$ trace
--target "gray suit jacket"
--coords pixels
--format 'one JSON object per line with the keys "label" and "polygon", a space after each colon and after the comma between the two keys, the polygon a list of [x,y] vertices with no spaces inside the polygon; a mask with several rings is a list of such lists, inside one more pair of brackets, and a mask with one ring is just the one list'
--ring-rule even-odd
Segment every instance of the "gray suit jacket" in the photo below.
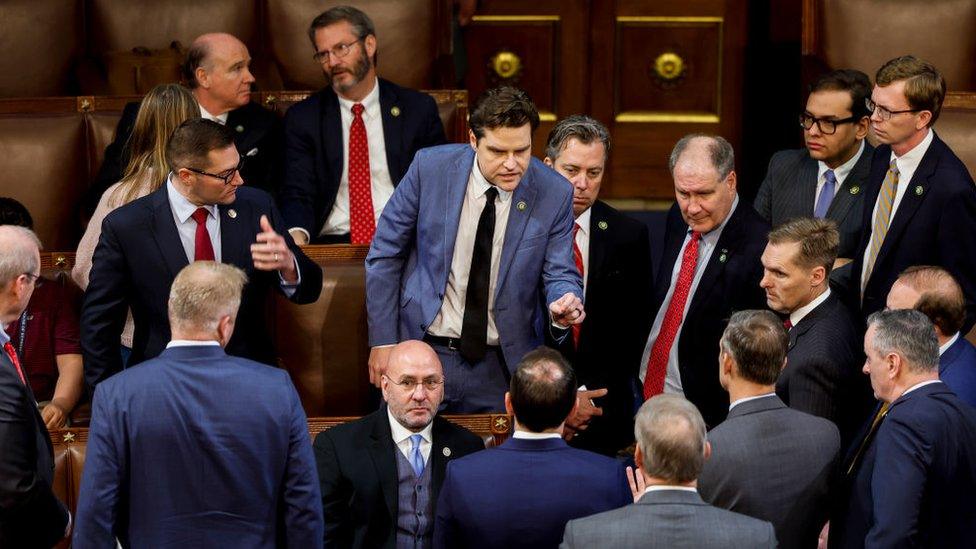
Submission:
{"label": "gray suit jacket", "polygon": [[706,462],[698,483],[699,491],[703,499],[716,506],[771,522],[775,528],[777,538],[783,548],[816,548],[819,532],[828,515],[828,485],[840,448],[840,437],[837,428],[830,421],[788,408],[776,395],[739,404],[730,411],[728,419],[711,431],[708,436],[712,446],[712,456]]}
{"label": "gray suit jacket", "polygon": [[678,490],[662,490],[645,494],[636,504],[568,522],[560,549],[597,547],[608,548],[677,549],[773,548],[777,546],[773,526],[769,523],[708,505],[697,493]]}
{"label": "gray suit jacket", "polygon": [[[807,149],[777,151],[771,158],[766,176],[755,199],[755,210],[774,228],[796,217],[812,217],[814,212],[818,174],[818,162],[809,156]],[[860,240],[862,204],[874,149],[870,144],[865,143],[864,151],[842,184],[828,210],[827,217],[837,223],[840,234],[839,257],[853,258]]]}

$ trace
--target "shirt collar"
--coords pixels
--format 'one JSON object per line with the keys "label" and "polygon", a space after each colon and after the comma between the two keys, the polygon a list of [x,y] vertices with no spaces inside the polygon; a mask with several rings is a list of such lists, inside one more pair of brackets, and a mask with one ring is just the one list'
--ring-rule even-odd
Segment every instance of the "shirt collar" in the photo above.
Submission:
{"label": "shirt collar", "polygon": [[223,125],[226,124],[228,116],[228,112],[218,115],[214,115],[209,112],[201,105],[200,106],[201,118],[208,119],[219,123]]}
{"label": "shirt collar", "polygon": [[517,429],[513,434],[512,438],[528,440],[561,439],[562,435],[558,433],[540,433],[525,431]]}
{"label": "shirt collar", "polygon": [[[473,197],[480,198],[493,185],[489,183],[480,170],[477,159],[477,153],[475,155],[472,171],[473,177],[473,185],[469,186],[469,192],[473,193]],[[498,193],[498,199],[502,201],[506,201],[510,199],[513,193],[512,191],[506,191],[496,186],[495,187]]]}
{"label": "shirt collar", "polygon": [[220,346],[220,342],[213,340],[188,340],[174,339],[167,344],[166,348],[198,346]]}
{"label": "shirt collar", "polygon": [[357,103],[361,103],[364,108],[364,117],[369,118],[378,118],[380,115],[379,91],[378,80],[374,78],[373,86],[370,92],[364,97],[362,101],[354,101],[338,96],[339,103],[342,109],[346,110],[351,112],[352,107]]}
{"label": "shirt collar", "polygon": [[[172,210],[181,224],[186,222],[199,207],[191,202],[183,195],[178,191],[171,179],[175,176],[171,171],[167,177],[167,192]],[[215,219],[218,218],[218,207],[214,205],[203,206]]]}
{"label": "shirt collar", "polygon": [[922,387],[932,384],[937,383],[941,383],[941,380],[937,379],[933,379],[931,380],[927,380],[912,386],[905,390],[898,398],[901,398],[913,391]]}
{"label": "shirt collar", "polygon": [[729,412],[735,407],[741,404],[758,399],[771,397],[776,395],[775,391],[768,393],[739,399],[731,403],[729,407]]}
{"label": "shirt collar", "polygon": [[585,235],[589,235],[590,229],[591,218],[591,214],[592,208],[588,208],[576,218],[575,222],[580,228],[579,230]]}
{"label": "shirt collar", "polygon": [[831,294],[829,287],[822,294],[806,305],[803,306],[790,313],[789,318],[791,324],[795,326],[806,316],[818,306],[825,302]]}
{"label": "shirt collar", "polygon": [[[855,155],[847,161],[833,170],[837,183],[842,184],[857,162],[865,150],[865,144],[864,140],[861,140],[859,148]],[[825,172],[831,169],[822,161],[818,161],[818,180],[823,179]]]}
{"label": "shirt collar", "polygon": [[667,490],[674,490],[692,492],[697,493],[697,488],[693,487],[686,486],[670,485],[653,485],[646,488],[644,492],[645,494],[651,492]]}
{"label": "shirt collar", "polygon": [[956,343],[960,336],[960,332],[958,332],[950,338],[944,345],[940,346],[939,351],[940,358],[952,345]]}
{"label": "shirt collar", "polygon": [[906,164],[917,166],[921,160],[933,140],[934,132],[931,128],[927,128],[927,133],[921,142],[912,149],[900,157],[896,155],[892,149],[890,160],[897,160],[900,172],[905,170],[901,167]]}
{"label": "shirt collar", "polygon": [[392,437],[395,444],[399,444],[408,439],[415,434],[420,434],[423,440],[428,443],[432,442],[432,422],[427,425],[418,433],[413,432],[405,427],[393,416],[389,406],[387,406],[388,418],[390,424]]}

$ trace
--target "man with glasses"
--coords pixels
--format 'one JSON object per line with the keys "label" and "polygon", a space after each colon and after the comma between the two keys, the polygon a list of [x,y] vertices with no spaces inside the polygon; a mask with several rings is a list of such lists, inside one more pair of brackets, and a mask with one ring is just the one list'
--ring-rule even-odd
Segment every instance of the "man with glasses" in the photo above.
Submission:
{"label": "man with glasses", "polygon": [[338,6],[323,12],[312,21],[308,34],[314,48],[314,61],[320,64],[329,86],[289,109],[285,118],[285,168],[280,203],[289,230],[297,242],[369,244],[375,231],[376,222],[418,149],[447,142],[436,104],[428,95],[396,85],[376,76],[377,41],[373,22],[365,13],[351,6]]}
{"label": "man with glasses", "polygon": [[243,269],[248,277],[233,336],[226,348],[229,354],[274,365],[275,353],[265,321],[264,308],[268,290],[278,289],[295,303],[314,303],[321,290],[321,269],[303,254],[287,234],[279,234],[274,227],[283,223],[270,195],[261,190],[244,186],[240,174],[242,159],[234,144],[234,131],[207,119],[193,119],[182,123],[168,140],[166,154],[171,171],[164,186],[146,197],[123,206],[106,217],[94,259],[81,316],[81,335],[87,380],[92,386],[123,369],[117,343],[126,317],[126,308],[131,307],[135,328],[130,366],[158,355],[171,337],[166,314],[166,303],[174,276],[191,261],[210,260],[231,264]]}
{"label": "man with glasses", "polygon": [[485,448],[482,440],[467,430],[435,415],[444,396],[444,375],[437,353],[426,343],[414,339],[398,343],[392,350],[387,369],[381,377],[381,387],[386,406],[360,419],[324,431],[315,438],[314,448],[320,482],[325,524],[324,546],[351,548],[374,547],[431,547],[435,506],[448,462]]}
{"label": "man with glasses", "polygon": [[837,225],[840,237],[836,267],[851,261],[860,240],[862,201],[874,148],[866,142],[870,114],[865,106],[871,87],[868,77],[860,71],[846,69],[833,71],[822,76],[811,86],[805,109],[799,117],[806,147],[802,149],[778,151],[770,160],[768,171],[755,200],[755,208],[774,228],[796,217],[813,217],[833,220]]}
{"label": "man with glasses", "polygon": [[939,116],[946,88],[943,76],[932,64],[911,56],[904,56],[889,61],[878,70],[871,98],[866,102],[873,131],[881,145],[876,150],[867,183],[862,214],[862,237],[853,262],[847,287],[850,301],[859,305],[864,318],[885,307],[887,294],[900,273],[912,265],[942,266],[961,284],[966,298],[967,315],[962,332],[967,333],[976,321],[976,188],[966,166],[931,129]]}

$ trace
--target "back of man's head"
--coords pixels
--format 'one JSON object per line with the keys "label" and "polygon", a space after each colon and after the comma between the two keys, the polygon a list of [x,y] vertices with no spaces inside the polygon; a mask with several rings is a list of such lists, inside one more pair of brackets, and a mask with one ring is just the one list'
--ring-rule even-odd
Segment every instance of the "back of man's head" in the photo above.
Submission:
{"label": "back of man's head", "polygon": [[510,390],[511,404],[517,423],[532,432],[541,432],[557,428],[565,421],[576,401],[577,386],[575,373],[560,353],[546,347],[541,347],[525,355],[511,379]]}
{"label": "back of man's head", "polygon": [[525,91],[515,88],[506,86],[487,90],[478,100],[469,117],[469,126],[477,139],[483,138],[485,129],[506,128],[517,128],[529,124],[532,132],[538,127],[540,119],[536,107]]}
{"label": "back of man's head", "polygon": [[635,435],[642,459],[640,465],[645,476],[660,479],[669,484],[677,485],[689,483],[697,479],[705,462],[706,430],[703,418],[695,406],[682,397],[670,394],[660,394],[646,401],[639,410],[635,419]]}
{"label": "back of man's head", "polygon": [[[171,287],[168,303],[169,317],[173,339],[195,339],[216,333],[223,319],[229,318],[231,331],[241,301],[242,291],[248,279],[241,269],[231,265],[208,261],[196,261],[182,269],[175,279]],[[226,333],[226,339],[230,339],[230,333]]]}
{"label": "back of man's head", "polygon": [[943,336],[950,337],[961,330],[965,320],[966,310],[965,296],[960,286],[953,276],[944,268],[936,266],[913,266],[902,272],[896,280],[896,284],[904,284],[920,295],[913,307],[927,316]]}
{"label": "back of man's head", "polygon": [[185,121],[178,126],[169,137],[166,148],[166,161],[171,171],[176,172],[181,168],[206,169],[208,162],[208,156],[211,151],[222,150],[234,144],[234,132],[225,126],[214,121],[202,118],[194,118]]}
{"label": "back of man's head", "polygon": [[722,351],[729,354],[736,364],[739,377],[752,383],[768,386],[774,385],[785,363],[789,339],[781,320],[769,310],[748,310],[733,313],[720,341]]}

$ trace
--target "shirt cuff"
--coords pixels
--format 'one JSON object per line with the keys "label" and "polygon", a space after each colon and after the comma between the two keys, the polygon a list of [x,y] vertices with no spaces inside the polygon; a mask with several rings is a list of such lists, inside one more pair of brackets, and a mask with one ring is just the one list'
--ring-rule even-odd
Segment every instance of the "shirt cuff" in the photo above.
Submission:
{"label": "shirt cuff", "polygon": [[294,283],[290,283],[286,282],[279,271],[278,272],[281,288],[286,297],[291,298],[296,292],[298,287],[301,283],[301,275],[297,257],[293,259],[297,277],[297,281]]}
{"label": "shirt cuff", "polygon": [[311,240],[309,232],[303,228],[299,227],[293,227],[288,229],[289,234],[293,231],[297,231],[302,233],[305,237],[306,243],[310,243]]}

